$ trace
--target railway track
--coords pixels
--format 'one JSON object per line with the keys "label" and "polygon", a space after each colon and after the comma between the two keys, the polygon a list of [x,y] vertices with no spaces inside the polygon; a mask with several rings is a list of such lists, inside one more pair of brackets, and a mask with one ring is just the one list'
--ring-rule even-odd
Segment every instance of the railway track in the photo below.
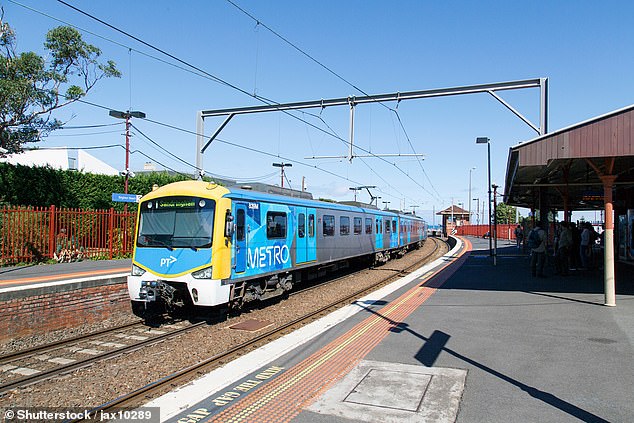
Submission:
{"label": "railway track", "polygon": [[[221,353],[215,355],[171,374],[91,410],[91,414],[95,412],[111,412],[116,409],[136,407],[155,395],[191,380],[247,352],[260,347],[280,337],[337,309],[350,303],[363,296],[408,274],[412,271],[431,261],[439,256],[439,250],[446,243],[430,237],[435,244],[435,248],[430,254],[413,264],[402,270],[395,270],[393,274],[370,286],[364,288],[319,308],[291,321],[252,338]],[[336,282],[337,278],[329,282]],[[73,420],[78,422],[83,420]]]}
{"label": "railway track", "polygon": [[179,322],[162,326],[158,329],[146,326],[140,321],[48,344],[2,356],[0,358],[0,394],[9,390],[25,386],[88,366],[96,362],[134,351],[192,330],[207,322],[202,322],[191,324],[187,322]]}

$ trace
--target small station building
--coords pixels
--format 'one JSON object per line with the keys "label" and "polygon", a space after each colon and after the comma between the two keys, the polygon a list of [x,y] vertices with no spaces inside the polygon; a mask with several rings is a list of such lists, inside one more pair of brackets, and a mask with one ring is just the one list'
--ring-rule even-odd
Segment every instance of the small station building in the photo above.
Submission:
{"label": "small station building", "polygon": [[632,105],[536,138],[510,148],[507,166],[504,200],[507,204],[532,209],[534,215],[537,210],[542,227],[547,228],[547,216],[549,211],[563,211],[565,221],[570,221],[571,211],[602,210],[605,217],[604,250],[604,290],[606,306],[615,306],[615,261],[633,262],[634,258],[634,105]]}
{"label": "small station building", "polygon": [[459,226],[466,225],[470,225],[469,218],[469,212],[456,205],[451,205],[451,206],[443,210],[436,213],[436,215],[442,216],[442,231],[445,236],[449,235],[453,233],[455,228]]}

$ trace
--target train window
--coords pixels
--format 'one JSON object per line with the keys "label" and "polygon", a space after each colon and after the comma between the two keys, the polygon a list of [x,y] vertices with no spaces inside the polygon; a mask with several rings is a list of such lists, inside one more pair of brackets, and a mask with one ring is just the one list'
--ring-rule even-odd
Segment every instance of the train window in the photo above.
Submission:
{"label": "train window", "polygon": [[267,212],[267,239],[286,238],[287,217],[285,212]]}
{"label": "train window", "polygon": [[370,218],[366,218],[365,221],[365,233],[368,234],[372,234],[372,219]]}
{"label": "train window", "polygon": [[238,209],[236,215],[236,231],[235,229],[236,236],[236,240],[239,241],[244,241],[245,237],[245,210],[243,209]]}
{"label": "train window", "polygon": [[305,214],[301,212],[298,216],[298,237],[300,238],[304,238],[305,236],[305,228],[306,224],[305,219]]}
{"label": "train window", "polygon": [[315,216],[314,214],[310,214],[309,216],[308,223],[308,236],[312,238],[313,237],[315,236]]}
{"label": "train window", "polygon": [[395,220],[393,220],[392,223],[392,232],[396,232],[397,230],[397,224]]}
{"label": "train window", "polygon": [[390,222],[389,220],[385,220],[385,232],[388,233],[390,232]]}
{"label": "train window", "polygon": [[324,215],[323,218],[323,235],[326,236],[334,236],[335,234],[335,217],[331,215]]}
{"label": "train window", "polygon": [[353,226],[354,234],[357,235],[362,233],[362,219],[359,217],[354,217],[354,221]]}
{"label": "train window", "polygon": [[378,219],[376,219],[376,232],[377,234],[382,233],[382,228],[380,224],[380,220]]}
{"label": "train window", "polygon": [[340,219],[340,235],[349,235],[350,233],[350,218],[347,216],[341,216]]}

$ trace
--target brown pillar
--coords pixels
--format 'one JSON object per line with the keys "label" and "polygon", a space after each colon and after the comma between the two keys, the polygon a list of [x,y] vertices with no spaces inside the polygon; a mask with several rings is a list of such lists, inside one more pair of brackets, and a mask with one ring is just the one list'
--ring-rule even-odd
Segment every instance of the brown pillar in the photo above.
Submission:
{"label": "brown pillar", "polygon": [[604,248],[604,294],[605,298],[604,305],[609,306],[616,306],[615,287],[615,270],[614,247],[614,227],[612,190],[616,176],[610,175],[600,177],[603,183],[604,197],[605,219]]}

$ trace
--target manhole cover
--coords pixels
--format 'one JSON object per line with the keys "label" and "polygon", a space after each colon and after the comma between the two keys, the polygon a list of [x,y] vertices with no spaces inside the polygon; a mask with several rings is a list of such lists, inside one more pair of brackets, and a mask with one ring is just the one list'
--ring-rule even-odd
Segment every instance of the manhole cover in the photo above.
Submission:
{"label": "manhole cover", "polygon": [[266,327],[272,325],[272,322],[266,321],[261,321],[253,319],[249,319],[240,323],[238,323],[229,327],[231,329],[239,330],[248,331],[254,332]]}
{"label": "manhole cover", "polygon": [[431,375],[424,375],[413,373],[372,369],[346,398],[345,402],[355,403],[388,408],[416,411],[431,380]]}
{"label": "manhole cover", "polygon": [[354,421],[365,422],[397,423],[410,422],[432,421],[436,423],[455,422],[466,379],[467,371],[460,369],[452,369],[369,361],[363,360],[345,377],[319,398],[316,402],[309,406],[308,410],[317,413],[346,418]]}

